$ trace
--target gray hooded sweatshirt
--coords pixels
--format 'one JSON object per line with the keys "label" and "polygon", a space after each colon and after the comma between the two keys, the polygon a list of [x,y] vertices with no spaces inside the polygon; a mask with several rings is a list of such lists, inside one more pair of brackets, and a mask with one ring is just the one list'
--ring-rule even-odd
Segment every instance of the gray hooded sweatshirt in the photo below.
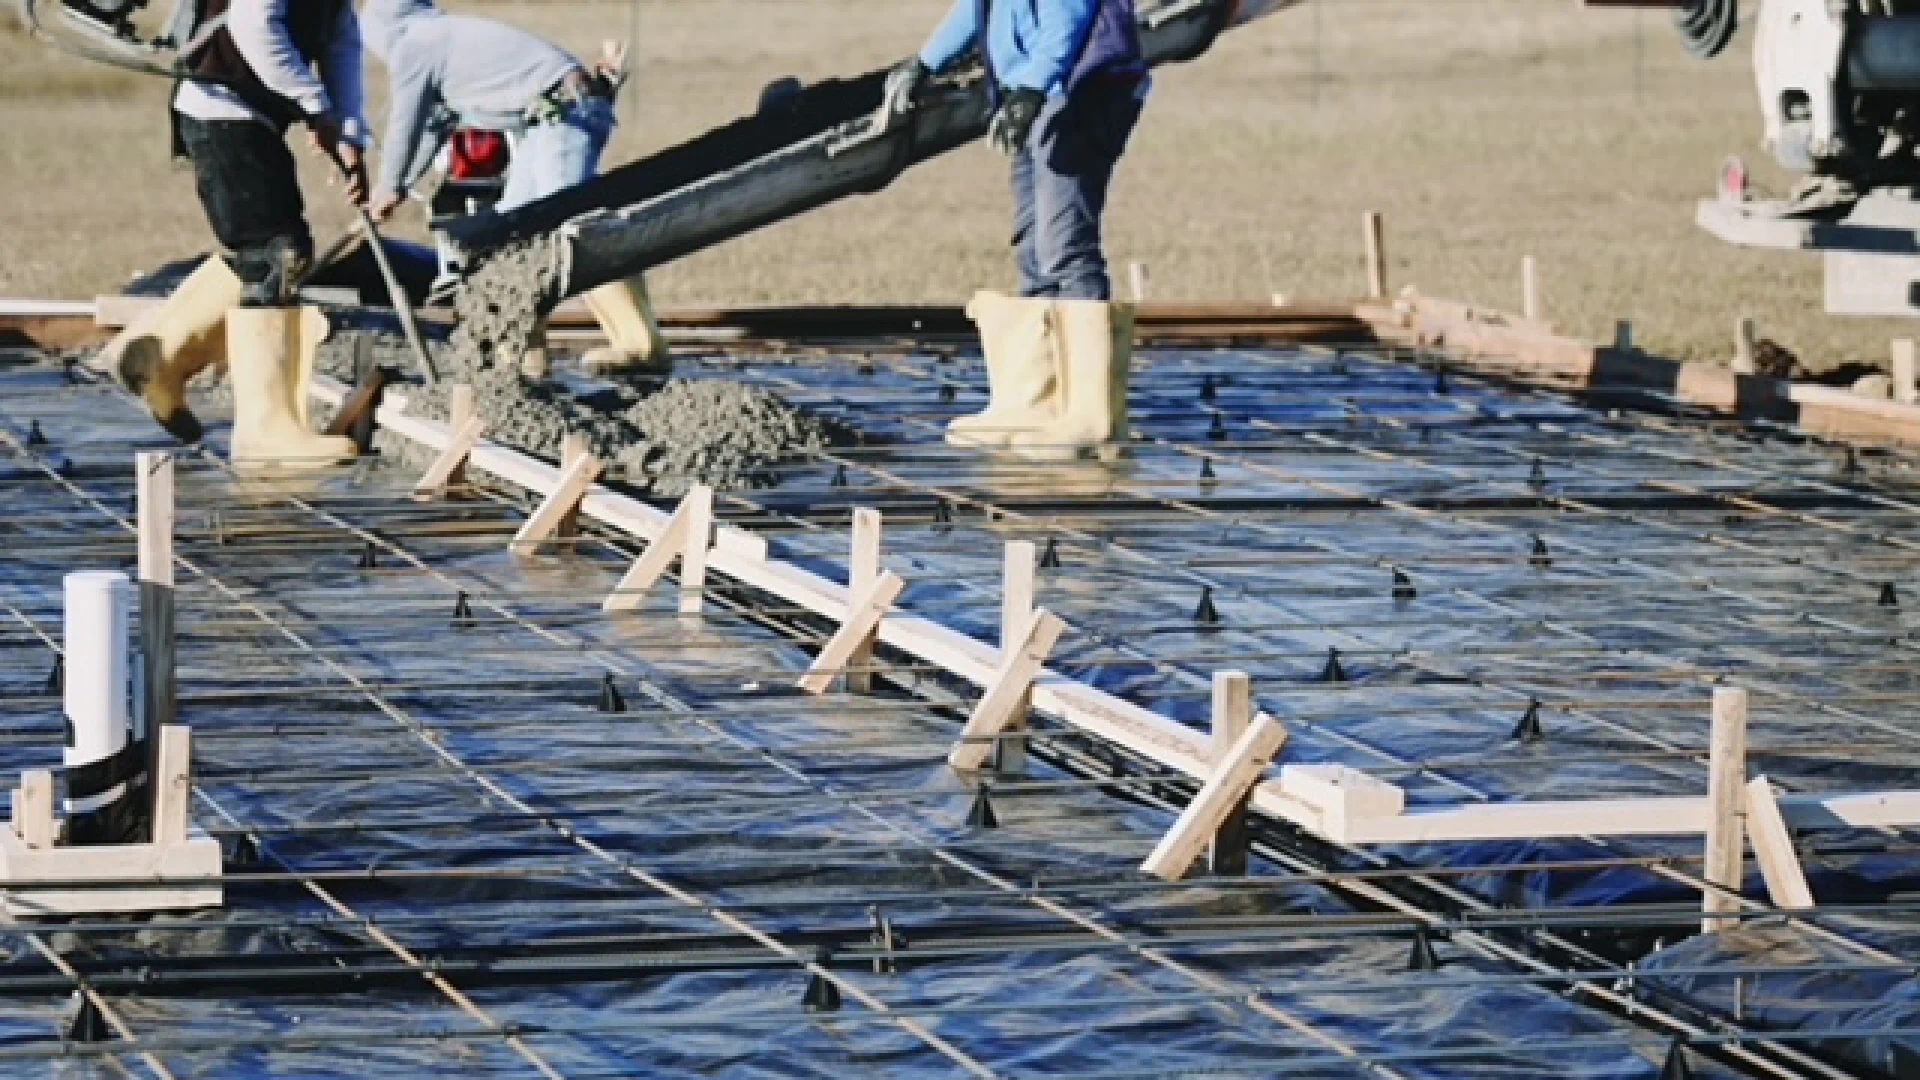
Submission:
{"label": "gray hooded sweatshirt", "polygon": [[386,62],[389,76],[390,104],[375,193],[408,190],[429,168],[438,143],[427,134],[434,113],[443,106],[464,126],[516,132],[535,99],[562,79],[569,70],[582,66],[571,54],[541,38],[499,21],[443,13],[429,0],[368,0],[359,20],[366,49]]}

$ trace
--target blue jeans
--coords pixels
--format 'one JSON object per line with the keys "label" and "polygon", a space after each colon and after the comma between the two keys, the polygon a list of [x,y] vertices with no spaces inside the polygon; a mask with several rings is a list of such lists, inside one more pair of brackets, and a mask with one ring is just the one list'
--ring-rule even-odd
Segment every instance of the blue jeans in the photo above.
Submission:
{"label": "blue jeans", "polygon": [[605,98],[591,97],[566,103],[556,117],[527,127],[515,145],[503,195],[495,210],[502,213],[538,201],[596,176],[599,160],[614,127],[613,104]]}
{"label": "blue jeans", "polygon": [[1013,245],[1016,250],[1022,296],[1106,300],[1112,295],[1101,240],[1101,219],[1113,171],[1143,108],[1137,82],[1095,79],[1080,86],[1072,96],[1051,95],[1035,122],[1028,144],[1012,160],[1014,215]]}

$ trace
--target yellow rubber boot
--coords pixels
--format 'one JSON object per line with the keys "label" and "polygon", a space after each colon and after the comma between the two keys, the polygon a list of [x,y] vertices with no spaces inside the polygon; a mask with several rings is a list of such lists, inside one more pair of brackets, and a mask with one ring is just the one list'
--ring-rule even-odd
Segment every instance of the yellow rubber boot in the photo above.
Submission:
{"label": "yellow rubber boot", "polygon": [[604,373],[634,369],[637,373],[664,378],[671,373],[671,362],[666,341],[658,325],[643,276],[635,275],[626,279],[608,283],[585,293],[584,298],[600,327],[609,339],[609,345],[588,350],[582,357],[582,364],[591,373]]}
{"label": "yellow rubber boot", "polygon": [[1053,302],[1060,347],[1056,375],[1061,385],[1061,406],[1057,419],[1044,429],[1016,434],[1009,446],[1016,456],[1035,461],[1070,461],[1091,452],[1104,459],[1117,457],[1129,434],[1127,395],[1135,313],[1131,305],[1088,300],[1062,299]]}
{"label": "yellow rubber boot", "polygon": [[241,283],[221,258],[212,255],[193,271],[163,303],[139,317],[106,345],[102,359],[128,389],[142,397],[150,412],[167,432],[183,442],[195,442],[202,436],[202,426],[185,404],[185,385],[203,370],[225,358],[224,318],[240,297]]}
{"label": "yellow rubber boot", "polygon": [[1014,297],[983,290],[975,294],[965,310],[978,329],[989,380],[989,406],[981,412],[953,419],[946,430],[946,442],[960,446],[996,447],[1008,445],[1018,433],[1042,429],[1053,423],[1058,412],[1053,304],[1050,299]]}
{"label": "yellow rubber boot", "polygon": [[358,451],[350,438],[314,435],[301,420],[302,412],[294,402],[307,394],[313,355],[326,324],[316,310],[293,307],[234,308],[227,317],[227,347],[235,410],[230,453],[235,467],[250,469],[274,468],[292,470],[321,468],[354,458]]}
{"label": "yellow rubber boot", "polygon": [[535,382],[545,381],[551,372],[547,319],[541,318],[535,327],[531,339],[520,360],[520,372],[523,378]]}

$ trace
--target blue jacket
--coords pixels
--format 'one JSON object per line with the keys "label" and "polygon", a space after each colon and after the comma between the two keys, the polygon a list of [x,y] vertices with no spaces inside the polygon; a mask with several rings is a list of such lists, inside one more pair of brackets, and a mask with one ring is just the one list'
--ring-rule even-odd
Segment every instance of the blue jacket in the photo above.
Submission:
{"label": "blue jacket", "polygon": [[1034,89],[1050,95],[1069,92],[1085,77],[1096,72],[1135,74],[1144,72],[1132,0],[989,0],[956,0],[920,52],[920,59],[930,70],[941,71],[974,45],[977,37],[980,10],[988,10],[987,52],[993,76],[1002,87]]}

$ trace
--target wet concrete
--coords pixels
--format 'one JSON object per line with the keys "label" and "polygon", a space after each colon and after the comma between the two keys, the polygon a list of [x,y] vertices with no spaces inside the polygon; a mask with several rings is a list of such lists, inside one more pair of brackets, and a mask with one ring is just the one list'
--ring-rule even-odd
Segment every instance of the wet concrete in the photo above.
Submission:
{"label": "wet concrete", "polygon": [[[855,429],[794,406],[765,388],[720,378],[658,380],[617,375],[580,394],[559,381],[530,381],[521,375],[520,362],[543,318],[558,302],[565,277],[564,246],[548,236],[496,252],[474,268],[460,292],[452,330],[430,323],[421,326],[440,381],[439,386],[403,385],[410,413],[445,420],[452,386],[463,382],[474,389],[476,411],[488,422],[488,438],[553,460],[570,431],[585,435],[593,453],[607,463],[606,477],[661,497],[677,497],[697,482],[728,490],[773,486],[778,463],[826,448],[861,441]],[[332,329],[317,358],[317,370],[344,381],[355,381],[360,352],[409,380],[418,378],[418,365],[391,311],[378,308],[329,308]],[[195,409],[205,416],[231,413],[231,397],[223,381],[213,377],[194,392]],[[423,466],[430,455],[410,441],[381,435],[374,444],[382,453],[411,466]]]}

